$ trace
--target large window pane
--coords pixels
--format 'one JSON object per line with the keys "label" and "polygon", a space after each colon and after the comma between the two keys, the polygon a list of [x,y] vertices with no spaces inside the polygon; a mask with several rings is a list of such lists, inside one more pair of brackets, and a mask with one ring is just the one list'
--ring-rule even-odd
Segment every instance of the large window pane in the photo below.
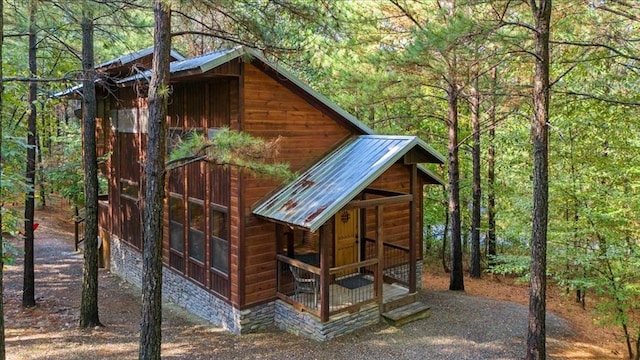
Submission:
{"label": "large window pane", "polygon": [[211,210],[210,249],[210,267],[226,274],[228,274],[229,267],[228,220],[226,209],[219,208],[212,206]]}
{"label": "large window pane", "polygon": [[204,204],[197,202],[189,201],[189,227],[204,232],[205,227]]}
{"label": "large window pane", "polygon": [[198,261],[204,263],[205,258],[204,243],[204,233],[198,230],[190,229],[189,234],[189,256],[193,259]]}
{"label": "large window pane", "polygon": [[205,259],[205,246],[204,233],[205,227],[204,204],[199,202],[189,201],[189,256],[194,259],[204,263]]}
{"label": "large window pane", "polygon": [[211,231],[212,235],[221,239],[228,240],[227,229],[227,213],[213,209],[211,212],[211,223],[212,221],[211,227]]}
{"label": "large window pane", "polygon": [[182,198],[173,196],[169,196],[169,212],[170,234],[170,248],[179,252],[184,253],[184,206]]}
{"label": "large window pane", "polygon": [[228,275],[229,264],[228,257],[228,241],[220,239],[215,237],[211,237],[211,267]]}

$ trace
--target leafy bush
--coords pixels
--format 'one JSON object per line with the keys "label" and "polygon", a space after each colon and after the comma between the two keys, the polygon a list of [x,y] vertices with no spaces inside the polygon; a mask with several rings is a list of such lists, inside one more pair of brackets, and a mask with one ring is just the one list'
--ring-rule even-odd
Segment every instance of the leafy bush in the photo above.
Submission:
{"label": "leafy bush", "polygon": [[491,257],[491,265],[487,270],[487,272],[499,275],[509,275],[521,277],[523,280],[528,279],[530,264],[530,257],[523,255],[498,255]]}
{"label": "leafy bush", "polygon": [[[50,187],[54,191],[70,201],[75,205],[82,206],[84,203],[84,172],[82,154],[82,140],[78,127],[69,126],[65,128],[60,136],[52,137],[53,148],[52,155],[45,163],[44,171],[46,172]],[[99,189],[100,193],[104,193],[107,188],[107,180],[103,177],[99,177]]]}

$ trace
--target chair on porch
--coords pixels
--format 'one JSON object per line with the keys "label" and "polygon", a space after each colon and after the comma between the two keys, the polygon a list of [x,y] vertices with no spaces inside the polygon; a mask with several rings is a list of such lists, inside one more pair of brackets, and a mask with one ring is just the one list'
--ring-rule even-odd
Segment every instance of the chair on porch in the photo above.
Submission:
{"label": "chair on porch", "polygon": [[294,295],[299,302],[302,299],[301,294],[313,294],[313,308],[317,307],[317,303],[319,292],[319,282],[315,274],[307,271],[303,271],[299,268],[291,265],[289,265],[290,270],[294,278]]}

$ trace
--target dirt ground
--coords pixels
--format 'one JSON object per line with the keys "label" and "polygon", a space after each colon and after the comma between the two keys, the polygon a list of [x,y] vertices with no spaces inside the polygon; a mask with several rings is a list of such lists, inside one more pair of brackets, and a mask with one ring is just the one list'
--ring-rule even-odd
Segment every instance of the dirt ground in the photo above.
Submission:
{"label": "dirt ground", "polygon": [[[7,355],[9,359],[112,359],[137,358],[140,304],[138,290],[107,271],[100,270],[100,317],[104,327],[91,329],[79,329],[77,325],[82,281],[82,255],[73,251],[73,225],[71,213],[63,204],[54,208],[38,209],[36,216],[40,226],[36,232],[36,263],[36,289],[37,307],[25,310],[21,306],[22,267],[20,261],[5,269],[5,314]],[[212,326],[174,306],[164,306],[162,357],[180,359],[232,358],[278,358],[279,354],[287,357],[285,350],[299,348],[302,354],[321,354],[333,346],[308,341],[285,333],[251,335],[239,337]],[[548,339],[548,354],[557,359],[623,359],[624,346],[615,337],[620,334],[614,329],[606,329],[595,325],[591,309],[583,310],[553,287],[548,290],[548,309],[568,321],[575,335],[564,340]],[[465,290],[469,295],[513,302],[526,305],[528,300],[528,290],[525,284],[515,284],[509,279],[488,276],[480,280],[465,278]],[[435,268],[425,271],[424,286],[427,292],[447,293],[448,275]],[[365,338],[362,331],[344,337],[335,343],[353,343]],[[385,324],[364,331],[391,332]],[[9,240],[20,246],[15,240]]]}

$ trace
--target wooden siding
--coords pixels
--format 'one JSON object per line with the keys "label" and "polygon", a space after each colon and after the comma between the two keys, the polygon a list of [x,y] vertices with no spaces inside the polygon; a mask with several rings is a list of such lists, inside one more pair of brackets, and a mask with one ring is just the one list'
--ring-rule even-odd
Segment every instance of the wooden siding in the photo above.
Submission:
{"label": "wooden siding", "polygon": [[[294,171],[299,171],[311,165],[353,133],[305,101],[299,96],[251,64],[245,64],[244,73],[243,93],[241,99],[244,103],[242,121],[242,130],[254,135],[269,139],[274,139],[281,135],[280,152],[277,160],[289,163]],[[244,265],[244,289],[245,295],[241,300],[241,306],[245,307],[272,299],[275,295],[276,285],[276,263],[275,258],[276,250],[275,227],[273,223],[258,219],[251,215],[251,206],[280,185],[277,181],[261,179],[245,174],[243,184],[243,202],[240,204],[244,210],[244,235],[241,253],[247,254],[240,260]]]}
{"label": "wooden siding", "polygon": [[[233,266],[237,269],[237,245],[233,244],[233,237],[228,235],[229,247],[229,269],[227,274],[211,268],[211,256],[212,246],[210,237],[212,232],[211,217],[211,210],[226,211],[228,220],[226,225],[232,235],[234,231],[232,215],[231,177],[230,170],[220,166],[201,163],[194,163],[169,173],[167,188],[169,192],[181,198],[184,204],[184,254],[169,249],[169,225],[168,202],[165,203],[165,216],[164,223],[165,235],[163,241],[163,257],[165,262],[184,275],[220,296],[233,302],[234,294],[232,283]],[[238,104],[238,100],[231,101],[231,96],[237,96],[239,90],[231,88],[239,86],[236,78],[230,79],[218,77],[195,82],[174,84],[168,112],[169,135],[173,144],[169,144],[170,149],[180,137],[191,131],[207,134],[209,128],[230,127],[232,120],[237,121],[238,109],[231,109]],[[204,231],[204,261],[199,261],[190,256],[189,235],[190,230]],[[204,213],[204,219],[190,219],[189,204],[193,206],[202,206]]]}
{"label": "wooden siding", "polygon": [[[409,248],[409,239],[410,225],[408,221],[409,215],[409,203],[384,206],[384,219],[383,230],[385,238],[385,242]],[[406,193],[411,193],[410,185],[411,166],[406,166],[401,163],[396,163],[369,186],[373,188]],[[418,209],[416,213],[416,220],[417,224],[416,228],[417,238],[421,240],[422,228],[422,212],[420,209],[422,206],[422,190],[418,184],[417,195],[415,199]],[[367,227],[366,236],[372,239],[375,238],[376,223],[375,222],[375,212],[367,208]],[[416,248],[416,255],[418,259],[422,259],[422,246],[420,240],[419,244]]]}

